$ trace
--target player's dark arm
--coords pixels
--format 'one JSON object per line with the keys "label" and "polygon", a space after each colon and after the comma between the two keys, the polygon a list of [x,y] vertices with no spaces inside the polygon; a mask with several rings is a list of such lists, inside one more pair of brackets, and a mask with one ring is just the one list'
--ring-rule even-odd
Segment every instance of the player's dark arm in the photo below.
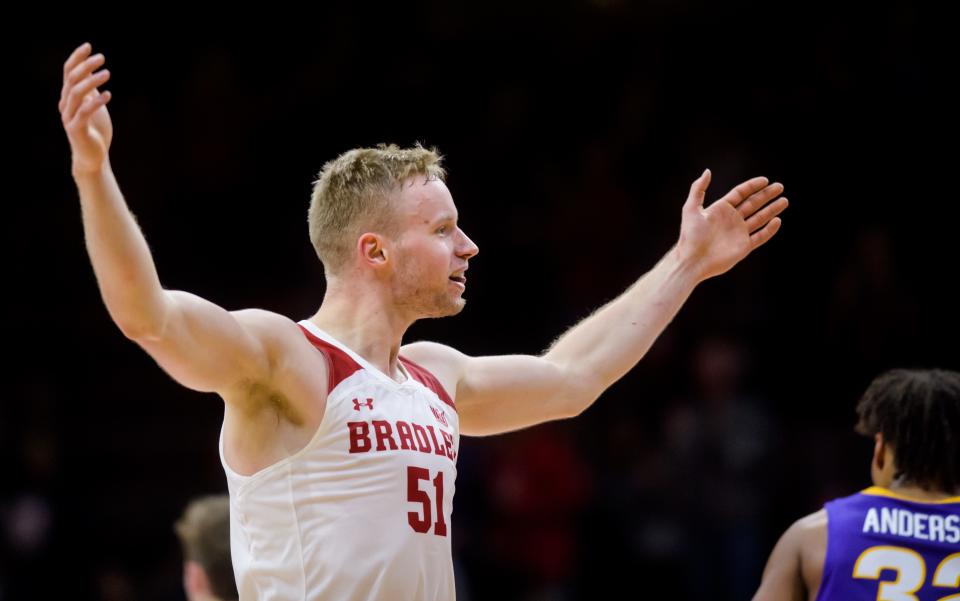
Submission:
{"label": "player's dark arm", "polygon": [[761,584],[752,601],[806,601],[807,593],[803,578],[801,553],[802,535],[800,521],[790,527],[781,537],[772,552],[763,573]]}

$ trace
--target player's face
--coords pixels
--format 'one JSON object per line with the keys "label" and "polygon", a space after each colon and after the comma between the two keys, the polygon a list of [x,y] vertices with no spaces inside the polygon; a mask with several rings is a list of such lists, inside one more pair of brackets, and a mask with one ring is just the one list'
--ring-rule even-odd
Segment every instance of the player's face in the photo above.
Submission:
{"label": "player's face", "polygon": [[478,248],[457,225],[458,214],[450,192],[442,181],[418,176],[404,182],[396,207],[402,233],[396,241],[393,289],[395,301],[410,310],[419,317],[440,317],[459,313],[465,305],[464,293],[468,260],[478,253]]}

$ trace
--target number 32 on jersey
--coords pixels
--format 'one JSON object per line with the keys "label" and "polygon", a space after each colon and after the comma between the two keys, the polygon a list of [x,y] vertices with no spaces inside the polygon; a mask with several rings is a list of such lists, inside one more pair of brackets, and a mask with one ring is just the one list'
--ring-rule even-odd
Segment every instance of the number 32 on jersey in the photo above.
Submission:
{"label": "number 32 on jersey", "polygon": [[[876,601],[919,601],[914,594],[925,583],[927,567],[922,557],[914,551],[906,548],[893,546],[877,546],[866,549],[857,559],[852,573],[855,578],[879,580],[882,570],[892,570],[896,572],[896,580],[891,582],[885,581],[880,582]],[[952,589],[960,588],[960,553],[955,553],[946,557],[933,572],[931,586]],[[960,592],[939,598],[938,601],[960,601]]]}

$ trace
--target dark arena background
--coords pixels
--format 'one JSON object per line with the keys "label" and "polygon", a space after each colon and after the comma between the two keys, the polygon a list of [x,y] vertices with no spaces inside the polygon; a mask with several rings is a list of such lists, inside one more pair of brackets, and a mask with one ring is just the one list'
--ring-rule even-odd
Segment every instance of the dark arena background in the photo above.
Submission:
{"label": "dark arena background", "polygon": [[534,353],[651,268],[675,241],[689,184],[708,166],[714,173],[708,202],[755,174],[784,183],[791,205],[774,240],[723,277],[703,283],[641,363],[582,416],[506,435],[461,441],[452,537],[460,600],[563,600],[612,598],[740,600],[752,596],[768,553],[784,527],[832,498],[868,486],[871,443],[853,432],[855,402],[872,377],[891,366],[960,368],[957,245],[956,103],[947,95],[958,73],[942,16],[912,2],[842,5],[587,0],[561,3],[342,4],[292,10],[264,6],[203,16],[149,6],[143,13],[22,15],[5,22],[3,272],[4,399],[0,403],[0,599],[182,600],[181,555],[172,524],[192,496],[226,490],[217,450],[223,403],[178,386],[112,324],[100,298],[85,248],[69,152],[56,109],[64,59],[84,40],[105,54],[112,74],[113,168],[154,253],[163,285],[196,293],[229,309],[259,306],[300,320],[316,311],[324,291],[322,271],[307,237],[306,214],[312,181],[324,162],[352,147],[388,142],[436,146],[444,155],[463,228],[482,249],[471,265],[467,310],[455,318],[418,323],[407,339],[435,339],[472,354]]}

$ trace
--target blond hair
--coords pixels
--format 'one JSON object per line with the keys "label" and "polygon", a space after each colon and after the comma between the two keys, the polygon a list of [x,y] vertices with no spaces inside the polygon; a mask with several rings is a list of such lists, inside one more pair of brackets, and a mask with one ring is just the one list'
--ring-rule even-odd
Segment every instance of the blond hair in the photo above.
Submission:
{"label": "blond hair", "polygon": [[388,145],[381,144],[374,148],[359,148],[348,151],[324,165],[314,184],[308,216],[310,238],[319,258],[329,273],[335,273],[349,262],[357,237],[365,231],[376,231],[390,235],[396,231],[390,197],[407,178],[418,175],[443,181],[445,177],[441,155],[433,148],[427,149],[418,144],[411,148],[401,148],[394,144]]}
{"label": "blond hair", "polygon": [[237,591],[231,559],[230,546],[230,530],[229,499],[228,495],[212,495],[194,499],[187,506],[183,514],[175,524],[174,529],[180,541],[185,561],[197,562],[208,576],[213,593],[220,599],[237,599],[239,595]]}

